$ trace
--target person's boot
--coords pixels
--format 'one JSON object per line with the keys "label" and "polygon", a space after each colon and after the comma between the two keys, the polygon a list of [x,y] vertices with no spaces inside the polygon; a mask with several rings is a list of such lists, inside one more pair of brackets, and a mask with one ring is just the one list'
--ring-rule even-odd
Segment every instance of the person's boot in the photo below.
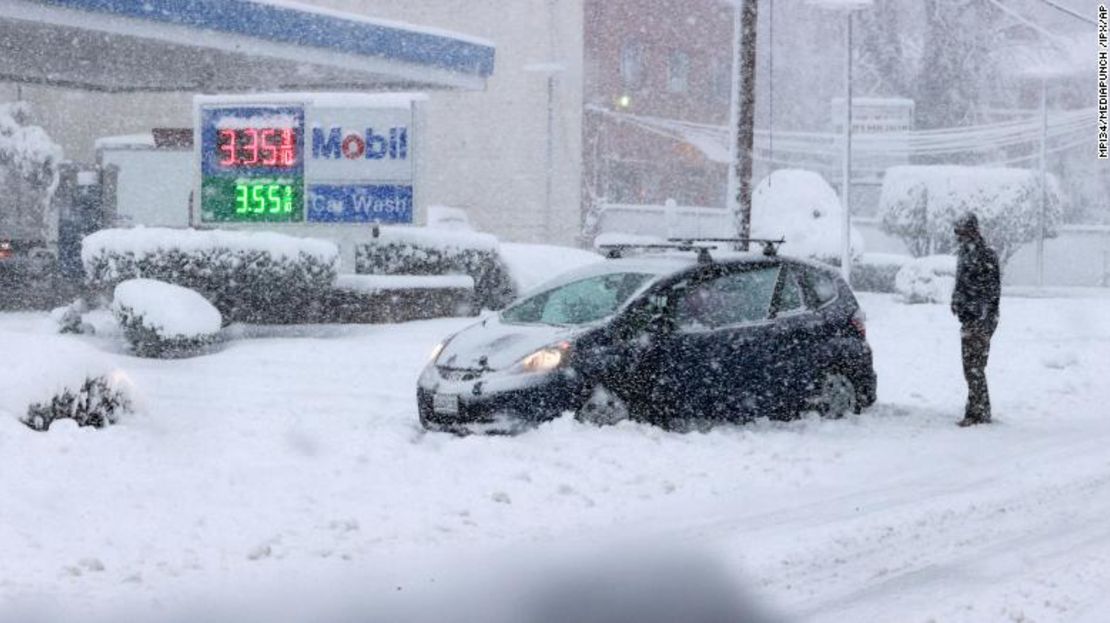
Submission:
{"label": "person's boot", "polygon": [[966,416],[956,424],[960,427],[966,427],[974,425],[981,423],[982,422],[978,419],[970,416]]}

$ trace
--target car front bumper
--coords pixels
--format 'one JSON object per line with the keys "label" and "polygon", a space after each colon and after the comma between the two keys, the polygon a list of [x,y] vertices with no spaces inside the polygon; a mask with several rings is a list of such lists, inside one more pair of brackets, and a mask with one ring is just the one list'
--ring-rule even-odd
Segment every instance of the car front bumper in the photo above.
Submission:
{"label": "car front bumper", "polygon": [[[483,433],[515,433],[538,423],[556,418],[565,412],[577,409],[585,398],[585,386],[572,370],[566,369],[522,379],[497,375],[465,381],[451,381],[443,378],[437,369],[431,367],[422,376],[417,388],[417,403],[421,424],[428,430],[451,432],[458,434]],[[438,406],[436,395],[440,396]]]}

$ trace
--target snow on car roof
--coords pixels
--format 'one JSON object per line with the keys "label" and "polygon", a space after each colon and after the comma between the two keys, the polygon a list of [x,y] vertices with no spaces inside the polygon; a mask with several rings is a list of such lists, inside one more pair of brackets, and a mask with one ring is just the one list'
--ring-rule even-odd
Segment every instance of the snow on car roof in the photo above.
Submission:
{"label": "snow on car roof", "polygon": [[[604,260],[562,273],[527,290],[521,294],[521,298],[575,281],[599,275],[622,273],[644,273],[653,275],[652,282],[676,272],[697,265],[696,253],[676,251]],[[749,263],[762,262],[777,257],[781,259],[804,265],[836,275],[834,268],[820,262],[789,256],[767,256],[761,253],[720,250],[715,250],[711,252],[715,262],[724,263]]]}

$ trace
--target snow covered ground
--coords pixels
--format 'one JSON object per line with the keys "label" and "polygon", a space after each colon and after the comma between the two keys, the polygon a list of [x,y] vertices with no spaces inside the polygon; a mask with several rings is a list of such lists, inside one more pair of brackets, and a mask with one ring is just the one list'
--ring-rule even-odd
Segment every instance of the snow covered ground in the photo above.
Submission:
{"label": "snow covered ground", "polygon": [[[862,295],[879,376],[879,403],[858,418],[765,423],[683,435],[629,423],[605,430],[562,419],[515,438],[458,438],[419,430],[414,403],[414,383],[434,343],[471,320],[436,320],[389,326],[232,327],[235,337],[204,357],[164,362],[127,357],[117,336],[73,337],[109,351],[133,381],[142,411],[109,430],[78,429],[63,422],[41,435],[10,418],[0,420],[0,620],[31,606],[64,620],[137,608],[147,621],[212,601],[288,604],[285,615],[351,600],[377,613],[422,604],[453,587],[490,604],[513,595],[516,565],[540,574],[562,555],[565,569],[603,569],[623,552],[687,553],[793,621],[1106,621],[1110,565],[1110,319],[1108,299],[1088,296],[1005,297],[989,371],[997,424],[958,430],[964,392],[956,324],[943,305],[901,306],[888,296]],[[54,330],[45,314],[0,314],[0,331],[44,336]],[[5,368],[18,366],[20,354],[0,343]],[[435,620],[467,620],[457,608]]]}

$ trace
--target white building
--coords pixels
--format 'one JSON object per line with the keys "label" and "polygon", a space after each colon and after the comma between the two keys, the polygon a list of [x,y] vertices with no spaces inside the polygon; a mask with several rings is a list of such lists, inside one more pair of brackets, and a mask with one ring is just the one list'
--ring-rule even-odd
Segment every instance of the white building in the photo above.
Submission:
{"label": "white building", "polygon": [[[425,107],[421,201],[426,205],[446,205],[466,209],[474,226],[510,240],[573,243],[579,230],[581,214],[582,32],[582,0],[514,0],[510,2],[476,2],[465,0],[309,0],[319,7],[448,30],[488,40],[496,45],[495,69],[484,92],[433,91]],[[56,87],[0,85],[0,99],[24,98],[35,105],[38,120],[65,149],[69,159],[90,162],[94,159],[94,143],[97,137],[144,132],[156,127],[190,127],[192,123],[192,95],[86,93]]]}

